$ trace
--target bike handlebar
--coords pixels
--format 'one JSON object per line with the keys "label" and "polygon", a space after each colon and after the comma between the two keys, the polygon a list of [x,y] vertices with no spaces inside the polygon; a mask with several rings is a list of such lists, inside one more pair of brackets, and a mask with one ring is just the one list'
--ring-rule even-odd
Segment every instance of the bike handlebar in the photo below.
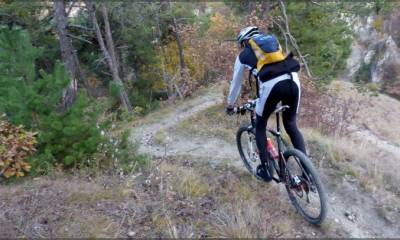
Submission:
{"label": "bike handlebar", "polygon": [[256,105],[256,100],[249,100],[248,102],[238,107],[235,107],[233,111],[236,114],[243,114],[247,111],[254,111],[254,109]]}

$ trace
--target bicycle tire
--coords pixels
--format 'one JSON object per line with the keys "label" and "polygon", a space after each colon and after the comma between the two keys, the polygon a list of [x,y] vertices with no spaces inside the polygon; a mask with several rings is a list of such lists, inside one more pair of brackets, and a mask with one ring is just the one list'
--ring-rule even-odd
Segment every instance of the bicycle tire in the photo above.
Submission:
{"label": "bicycle tire", "polygon": [[248,171],[253,175],[257,177],[253,169],[250,164],[251,164],[250,161],[251,161],[245,154],[243,149],[242,140],[242,134],[245,133],[251,134],[255,137],[254,129],[251,129],[251,124],[242,124],[239,128],[236,135],[236,140],[239,153],[243,163]]}
{"label": "bicycle tire", "polygon": [[[320,205],[320,211],[317,217],[310,216],[300,204],[296,197],[296,193],[292,189],[292,188],[288,182],[285,182],[285,186],[289,196],[289,198],[292,204],[300,213],[304,219],[310,223],[315,225],[319,225],[323,222],[326,217],[327,213],[327,200],[324,187],[318,175],[317,171],[314,166],[310,160],[305,154],[298,150],[293,148],[289,148],[282,153],[287,162],[290,157],[295,157],[301,162],[300,164],[305,168],[306,174],[313,180],[311,180],[315,186],[316,190],[318,193]],[[308,199],[308,193],[307,196]]]}

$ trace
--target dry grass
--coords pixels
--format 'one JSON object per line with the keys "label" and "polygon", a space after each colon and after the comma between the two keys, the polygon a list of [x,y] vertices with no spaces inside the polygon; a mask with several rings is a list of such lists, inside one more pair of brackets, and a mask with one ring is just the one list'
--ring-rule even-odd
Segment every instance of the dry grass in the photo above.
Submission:
{"label": "dry grass", "polygon": [[189,168],[174,164],[164,162],[157,168],[160,175],[160,191],[163,191],[168,197],[177,196],[183,199],[195,199],[203,196],[207,194],[209,190],[209,186],[202,181],[201,177],[197,171],[195,172],[193,168]]}
{"label": "dry grass", "polygon": [[212,222],[210,232],[210,237],[235,238],[250,238],[259,237],[263,238],[270,237],[271,233],[269,231],[269,223],[273,220],[268,212],[259,211],[261,210],[255,201],[248,201],[244,202],[242,201],[232,204],[228,204],[217,210],[214,214],[215,221]]}
{"label": "dry grass", "polygon": [[348,139],[338,137],[334,138],[325,136],[315,130],[311,129],[303,129],[303,133],[312,157],[314,157],[318,165],[323,166],[325,162],[333,164],[343,163],[346,162],[361,161],[364,159],[369,159],[375,153],[373,149],[367,147],[356,143]]}
{"label": "dry grass", "polygon": [[246,120],[245,117],[230,117],[226,115],[223,105],[216,105],[206,109],[191,117],[179,123],[175,128],[178,133],[189,134],[193,134],[201,136],[219,138],[231,143],[234,143],[234,138],[236,131],[238,127],[242,121]]}
{"label": "dry grass", "polygon": [[164,128],[162,128],[158,130],[154,135],[154,139],[156,144],[163,145],[167,144],[168,140],[168,135]]}
{"label": "dry grass", "polygon": [[0,212],[0,223],[14,226],[12,228],[0,230],[1,234],[10,234],[15,237],[19,234],[29,238],[43,237],[50,238],[55,236],[62,237],[114,237],[116,233],[115,222],[110,218],[94,211],[92,206],[111,201],[117,204],[123,199],[119,194],[119,187],[106,189],[100,185],[94,184],[74,178],[65,176],[59,180],[52,180],[45,178],[36,180],[16,186],[7,186],[0,189],[1,200],[4,204]]}
{"label": "dry grass", "polygon": [[397,122],[400,117],[400,101],[382,94],[378,95],[373,95],[363,92],[359,93],[351,83],[343,81],[333,81],[331,85],[331,89],[337,89],[338,96],[343,99],[352,99],[351,104],[355,104],[359,105],[356,112],[354,112],[351,121],[352,124],[366,127],[376,135],[385,140],[387,140],[400,146],[400,128],[392,124]]}
{"label": "dry grass", "polygon": [[[345,138],[329,138],[320,134],[314,130],[304,130],[305,139],[307,139],[311,155],[315,162],[315,164],[321,168],[327,168],[332,167],[340,169],[340,174],[351,176],[358,179],[362,188],[365,190],[373,190],[377,188],[384,188],[395,192],[399,192],[396,181],[397,177],[392,174],[393,169],[396,169],[398,165],[389,166],[385,163],[389,160],[395,164],[396,164],[394,160],[399,157],[391,155],[382,155],[382,151],[368,144],[360,142],[357,143]],[[385,158],[390,158],[386,160]]]}
{"label": "dry grass", "polygon": [[[107,176],[89,181],[85,176],[74,177],[60,176],[56,179],[42,178],[32,182],[27,182],[14,186],[0,188],[0,204],[6,203],[0,207],[0,236],[51,237],[80,238],[127,237],[128,232],[134,231],[135,237],[166,237],[170,238],[209,237],[292,237],[305,228],[312,228],[299,235],[310,236],[311,230],[323,235],[319,230],[306,225],[287,200],[286,192],[282,191],[275,185],[268,185],[256,180],[243,170],[230,167],[224,164],[211,168],[206,162],[186,157],[165,159],[150,172],[144,172],[123,179]],[[333,231],[329,231],[327,236],[337,236]]]}
{"label": "dry grass", "polygon": [[93,213],[85,213],[89,216],[82,216],[82,213],[76,213],[70,217],[74,218],[73,219],[60,222],[58,229],[55,230],[55,234],[57,237],[64,238],[111,238],[119,235],[119,224],[103,216]]}
{"label": "dry grass", "polygon": [[192,198],[196,198],[203,197],[207,194],[209,190],[209,186],[205,183],[201,177],[197,175],[193,169],[188,169],[179,172],[175,172],[176,175],[171,184],[172,184],[172,189],[176,191],[177,193],[182,195],[184,197],[189,199]]}
{"label": "dry grass", "polygon": [[103,189],[105,188],[95,185],[90,185],[86,184],[77,186],[71,185],[65,200],[69,203],[73,203],[86,204],[95,203],[99,201],[106,200],[121,201],[126,193],[125,192],[121,185],[114,188]]}
{"label": "dry grass", "polygon": [[[397,157],[392,155],[382,155],[382,151],[362,142],[356,143],[348,139],[340,138],[328,138],[319,134],[318,132],[311,130],[304,131],[313,159],[323,172],[327,173],[334,178],[338,178],[349,177],[356,180],[361,190],[367,193],[375,199],[376,203],[374,207],[378,214],[383,218],[392,223],[397,222],[400,218],[400,202],[399,195],[400,191],[398,185],[398,176],[392,174],[393,169],[397,169],[400,165],[391,159]],[[393,164],[392,169],[385,163],[389,161]]]}

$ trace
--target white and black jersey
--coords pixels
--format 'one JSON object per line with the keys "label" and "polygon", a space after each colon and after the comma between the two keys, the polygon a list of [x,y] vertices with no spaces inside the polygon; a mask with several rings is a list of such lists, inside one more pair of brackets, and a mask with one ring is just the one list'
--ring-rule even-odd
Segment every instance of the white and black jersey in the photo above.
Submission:
{"label": "white and black jersey", "polygon": [[245,68],[247,68],[256,78],[259,84],[259,99],[257,99],[257,106],[256,111],[258,115],[262,115],[264,106],[270,92],[274,85],[279,82],[287,79],[294,80],[298,86],[300,92],[300,84],[297,73],[298,69],[298,62],[291,57],[288,58],[281,62],[267,65],[262,68],[259,73],[256,68],[257,64],[257,59],[253,51],[247,43],[243,50],[237,57],[234,65],[233,76],[231,83],[229,95],[227,101],[228,105],[233,105],[236,101],[240,92]]}

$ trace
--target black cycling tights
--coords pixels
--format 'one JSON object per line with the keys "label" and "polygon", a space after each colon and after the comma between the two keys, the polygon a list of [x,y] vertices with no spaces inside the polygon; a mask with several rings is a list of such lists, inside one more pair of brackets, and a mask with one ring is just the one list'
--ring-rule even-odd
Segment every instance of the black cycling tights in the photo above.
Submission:
{"label": "black cycling tights", "polygon": [[266,140],[266,129],[267,121],[269,117],[274,111],[276,109],[276,105],[282,100],[282,105],[287,105],[291,108],[285,110],[282,114],[283,121],[284,127],[286,131],[290,137],[294,147],[299,150],[306,154],[306,151],[303,137],[301,133],[297,127],[296,120],[296,115],[297,107],[299,99],[299,90],[297,84],[292,80],[283,80],[274,85],[266,101],[262,116],[257,115],[256,122],[256,138],[257,146],[260,152],[260,157],[263,163],[265,163],[267,159]]}

